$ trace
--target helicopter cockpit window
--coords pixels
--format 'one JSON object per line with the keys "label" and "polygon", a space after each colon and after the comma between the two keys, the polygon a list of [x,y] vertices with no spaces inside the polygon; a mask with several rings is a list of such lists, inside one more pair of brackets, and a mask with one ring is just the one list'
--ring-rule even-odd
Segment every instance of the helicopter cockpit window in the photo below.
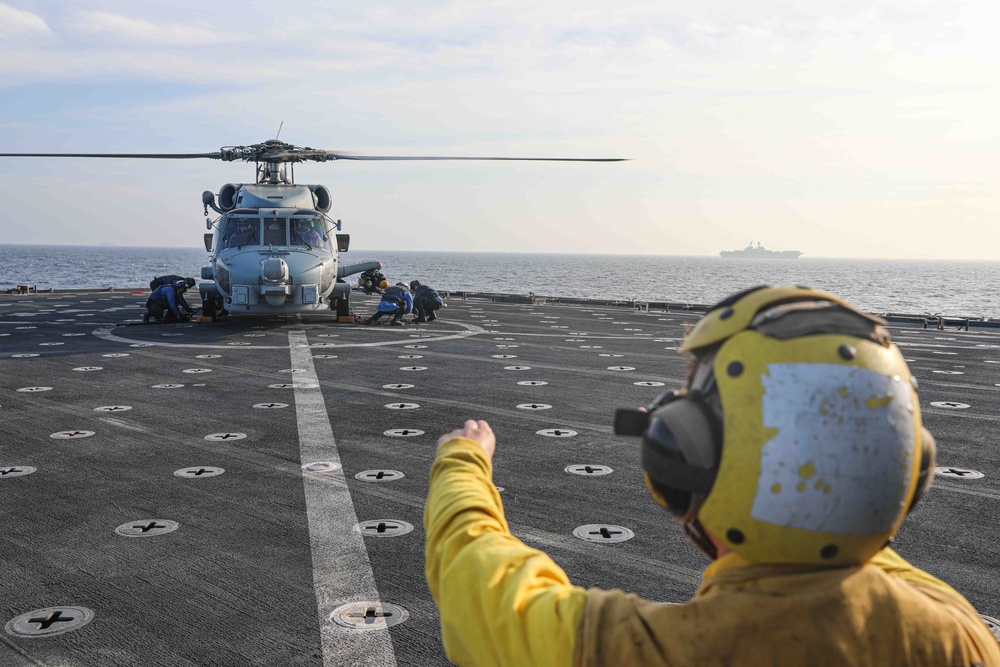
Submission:
{"label": "helicopter cockpit window", "polygon": [[259,219],[255,217],[230,217],[227,221],[220,249],[234,248],[259,245]]}
{"label": "helicopter cockpit window", "polygon": [[264,232],[263,245],[277,245],[282,246],[287,245],[286,222],[286,218],[270,217],[265,217],[263,220]]}
{"label": "helicopter cockpit window", "polygon": [[321,248],[329,251],[330,247],[328,238],[323,238],[326,236],[324,223],[321,217],[314,216],[299,218],[291,218],[291,246],[304,245],[311,248]]}

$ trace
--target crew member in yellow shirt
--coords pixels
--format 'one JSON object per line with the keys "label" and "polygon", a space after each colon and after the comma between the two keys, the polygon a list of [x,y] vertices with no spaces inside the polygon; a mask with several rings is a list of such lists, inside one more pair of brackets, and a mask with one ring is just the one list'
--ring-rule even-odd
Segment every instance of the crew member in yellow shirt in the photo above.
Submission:
{"label": "crew member in yellow shirt", "polygon": [[640,435],[645,483],[654,499],[678,518],[685,532],[712,560],[693,599],[682,605],[658,604],[621,591],[578,588],[546,554],[524,544],[510,533],[491,474],[496,438],[486,421],[472,421],[440,438],[425,512],[427,580],[441,616],[443,642],[449,659],[460,665],[575,666],[604,665],[740,666],[745,665],[1000,667],[1000,645],[973,607],[949,585],[910,565],[887,546],[906,515],[929,485],[934,465],[934,440],[922,425],[915,381],[882,321],[823,291],[800,287],[760,287],[734,295],[714,306],[690,333],[681,349],[692,362],[683,390],[663,394],[644,410],[619,410],[615,426],[619,434]]}

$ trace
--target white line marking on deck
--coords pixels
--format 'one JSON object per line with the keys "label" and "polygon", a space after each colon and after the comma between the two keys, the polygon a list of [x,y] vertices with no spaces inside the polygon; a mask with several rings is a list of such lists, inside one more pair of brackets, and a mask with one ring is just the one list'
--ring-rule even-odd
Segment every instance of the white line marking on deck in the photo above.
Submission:
{"label": "white line marking on deck", "polygon": [[[116,329],[121,328],[121,325],[110,325],[96,329],[91,332],[95,337],[112,342],[129,343],[133,344],[137,343],[151,347],[206,349],[223,349],[232,352],[235,348],[228,344],[172,343],[157,341],[148,341],[124,337],[111,333]],[[459,322],[453,323],[466,330],[439,336],[432,336],[424,340],[430,342],[465,338],[490,332],[476,325]],[[413,342],[408,338],[403,339],[361,343],[338,343],[322,349],[357,347],[375,347],[401,345]],[[248,343],[240,343],[240,350],[285,349],[285,345],[256,345]],[[392,335],[405,332],[390,330],[383,332]]]}
{"label": "white line marking on deck", "polygon": [[[353,601],[380,600],[363,536],[352,529],[358,520],[342,467],[320,472],[303,471],[303,477],[315,591],[317,601],[324,666],[347,664],[372,664],[393,666],[397,663],[388,629],[360,632],[338,626],[330,620],[330,615],[337,607]],[[332,429],[321,389],[295,388],[294,393],[301,462],[322,461],[341,464]],[[291,366],[306,370],[295,379],[318,384],[315,368],[305,331],[289,331]]]}

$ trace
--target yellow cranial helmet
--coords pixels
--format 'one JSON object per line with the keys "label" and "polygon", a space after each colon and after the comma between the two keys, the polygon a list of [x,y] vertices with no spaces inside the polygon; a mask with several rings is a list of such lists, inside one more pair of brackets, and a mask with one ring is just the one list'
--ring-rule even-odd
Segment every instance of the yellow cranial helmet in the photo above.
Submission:
{"label": "yellow cranial helmet", "polygon": [[[646,484],[655,499],[679,516],[691,538],[712,556],[716,550],[705,535],[705,528],[729,549],[754,562],[838,565],[863,563],[888,543],[909,510],[929,484],[934,456],[934,439],[922,428],[915,383],[898,348],[891,343],[884,322],[823,291],[802,287],[759,287],[732,296],[712,308],[689,334],[680,350],[693,354],[694,365],[683,390],[663,395],[644,413],[642,459]],[[616,416],[616,432],[638,435],[633,411],[633,427],[621,426]]]}

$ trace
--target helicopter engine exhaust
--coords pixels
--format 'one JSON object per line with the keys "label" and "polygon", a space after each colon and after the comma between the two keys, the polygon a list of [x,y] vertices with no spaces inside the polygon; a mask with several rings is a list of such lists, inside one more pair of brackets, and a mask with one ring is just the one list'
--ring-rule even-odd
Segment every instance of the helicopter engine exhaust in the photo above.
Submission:
{"label": "helicopter engine exhaust", "polygon": [[322,185],[311,185],[309,188],[314,196],[315,204],[315,210],[325,213],[330,211],[332,204],[332,197],[329,189]]}
{"label": "helicopter engine exhaust", "polygon": [[219,204],[223,211],[229,211],[236,207],[240,186],[232,183],[227,183],[220,188],[219,195]]}

